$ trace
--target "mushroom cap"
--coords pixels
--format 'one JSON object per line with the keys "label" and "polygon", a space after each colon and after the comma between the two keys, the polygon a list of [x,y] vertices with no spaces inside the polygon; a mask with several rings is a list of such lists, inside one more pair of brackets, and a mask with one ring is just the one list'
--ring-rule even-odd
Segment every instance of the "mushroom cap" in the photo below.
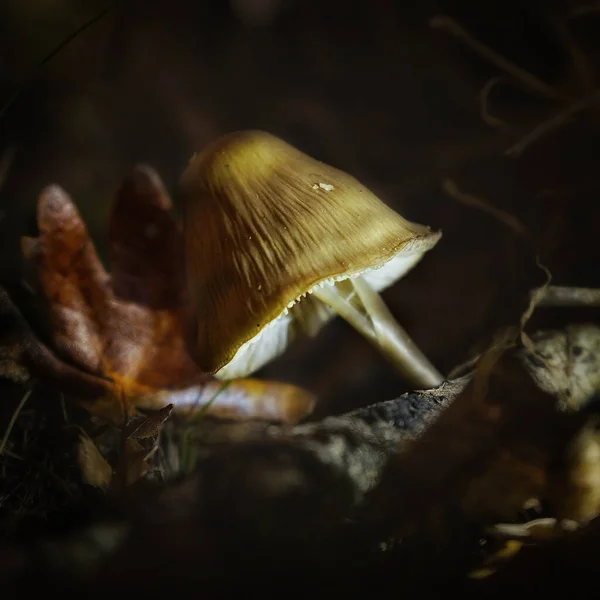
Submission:
{"label": "mushroom cap", "polygon": [[[417,263],[426,251],[436,244],[442,234],[405,220],[352,176],[312,158],[271,134],[260,131],[240,131],[219,138],[193,157],[181,178],[181,195],[183,204],[186,272],[191,305],[196,321],[193,350],[197,363],[209,373],[215,373],[230,362],[239,350],[270,328],[276,339],[270,339],[272,357],[280,353],[288,342],[287,331],[292,320],[287,310],[316,286],[362,275],[378,291],[392,284]],[[313,330],[330,318],[331,311],[316,308],[317,301],[309,296],[301,313],[304,318],[312,321]]]}

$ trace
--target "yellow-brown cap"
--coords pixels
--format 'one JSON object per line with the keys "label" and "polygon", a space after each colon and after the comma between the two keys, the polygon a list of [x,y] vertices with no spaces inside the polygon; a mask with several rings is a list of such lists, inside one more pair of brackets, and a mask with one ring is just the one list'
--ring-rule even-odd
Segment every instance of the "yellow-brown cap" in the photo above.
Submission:
{"label": "yellow-brown cap", "polygon": [[[229,363],[243,346],[251,342],[270,324],[282,325],[267,354],[272,358],[281,352],[289,340],[293,320],[287,312],[299,299],[317,285],[361,275],[377,290],[383,289],[404,275],[438,240],[441,234],[402,218],[352,176],[312,158],[271,134],[260,131],[242,131],[223,136],[194,156],[181,178],[186,254],[186,270],[191,303],[196,320],[195,358],[203,369],[213,374]],[[322,308],[317,316],[310,310],[313,320],[324,323],[332,314]],[[243,368],[235,376],[247,373]],[[310,303],[316,310],[317,300]]]}

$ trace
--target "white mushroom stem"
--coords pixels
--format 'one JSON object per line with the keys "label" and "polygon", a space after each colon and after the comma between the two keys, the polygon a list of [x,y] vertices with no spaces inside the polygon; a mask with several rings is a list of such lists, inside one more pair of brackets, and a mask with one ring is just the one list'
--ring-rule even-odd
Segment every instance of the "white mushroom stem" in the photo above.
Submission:
{"label": "white mushroom stem", "polygon": [[351,302],[351,298],[344,294],[342,290],[336,286],[324,286],[313,290],[312,294],[330,307],[358,331],[386,357],[415,388],[426,389],[437,387],[444,381],[444,377],[430,362],[395,319],[377,292],[372,289],[364,280],[358,278],[351,281],[363,307],[364,313]]}

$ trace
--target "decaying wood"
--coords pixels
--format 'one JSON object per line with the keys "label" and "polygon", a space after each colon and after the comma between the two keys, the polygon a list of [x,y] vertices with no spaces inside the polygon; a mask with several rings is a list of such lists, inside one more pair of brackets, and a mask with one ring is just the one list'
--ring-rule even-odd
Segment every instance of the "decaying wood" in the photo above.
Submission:
{"label": "decaying wood", "polygon": [[[383,470],[390,456],[409,447],[405,444],[416,439],[464,392],[474,374],[469,374],[454,380],[445,382],[438,389],[406,393],[396,399],[379,403],[339,416],[333,416],[316,423],[306,423],[291,428],[257,422],[237,423],[225,423],[206,419],[196,426],[193,435],[202,456],[206,459],[226,450],[233,444],[255,444],[267,440],[275,440],[313,456],[320,462],[330,467],[333,473],[349,478],[356,500],[378,485]],[[533,336],[535,355],[524,349],[514,350],[514,354],[540,390],[556,400],[556,411],[560,410],[562,400],[568,397],[570,408],[582,409],[600,388],[600,328],[594,325],[574,325],[559,331],[540,332]]]}

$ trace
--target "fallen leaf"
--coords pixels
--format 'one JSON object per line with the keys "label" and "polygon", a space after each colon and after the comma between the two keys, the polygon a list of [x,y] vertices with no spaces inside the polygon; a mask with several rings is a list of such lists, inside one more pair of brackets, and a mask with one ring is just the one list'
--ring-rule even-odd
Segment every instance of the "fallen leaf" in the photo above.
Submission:
{"label": "fallen leaf", "polygon": [[[98,259],[84,223],[69,196],[59,186],[48,186],[41,195],[37,206],[38,238],[28,240],[28,256],[35,261],[40,285],[48,306],[54,345],[63,358],[93,373],[116,377],[127,392],[130,386],[161,387],[202,375],[186,350],[182,280],[175,275],[169,277],[164,265],[169,264],[176,274],[183,259],[172,239],[181,231],[168,211],[170,203],[155,173],[147,168],[137,167],[119,191],[109,220],[111,266],[115,272],[116,287]],[[163,253],[163,260],[158,262],[157,253]],[[126,242],[126,230],[132,238]],[[149,250],[154,242],[157,249]],[[156,265],[156,275],[151,269]]]}
{"label": "fallen leaf", "polygon": [[173,404],[170,404],[165,407],[146,416],[133,417],[125,428],[124,433],[125,439],[130,439],[139,440],[151,438],[155,438],[158,434],[160,427],[169,417],[173,409]]}
{"label": "fallen leaf", "polygon": [[104,490],[108,489],[112,478],[113,472],[112,468],[102,455],[94,442],[85,432],[81,431],[79,435],[77,446],[77,459],[84,480],[89,484]]}
{"label": "fallen leaf", "polygon": [[111,482],[110,490],[111,494],[116,495],[123,493],[125,489],[138,481],[148,473],[149,469],[148,460],[151,453],[136,440],[131,438],[125,440],[116,465],[114,476]]}
{"label": "fallen leaf", "polygon": [[[0,291],[0,318],[11,324],[0,339],[0,375],[20,381],[33,377],[52,383],[93,414],[112,424],[122,427],[141,409],[158,410],[172,403],[175,410],[208,402],[220,383],[199,369],[188,352],[186,342],[186,310],[181,226],[172,213],[171,202],[157,174],[149,167],[137,166],[118,191],[109,222],[109,252],[111,272],[107,273],[97,256],[84,222],[66,192],[56,185],[48,186],[40,196],[37,208],[38,238],[23,238],[23,254],[35,267],[40,289],[46,304],[51,330],[52,345],[58,356],[38,340],[4,291]],[[310,413],[314,406],[314,396],[291,385],[274,382],[259,382],[251,380],[235,380],[208,408],[207,413],[237,418],[255,417],[294,423]]]}

